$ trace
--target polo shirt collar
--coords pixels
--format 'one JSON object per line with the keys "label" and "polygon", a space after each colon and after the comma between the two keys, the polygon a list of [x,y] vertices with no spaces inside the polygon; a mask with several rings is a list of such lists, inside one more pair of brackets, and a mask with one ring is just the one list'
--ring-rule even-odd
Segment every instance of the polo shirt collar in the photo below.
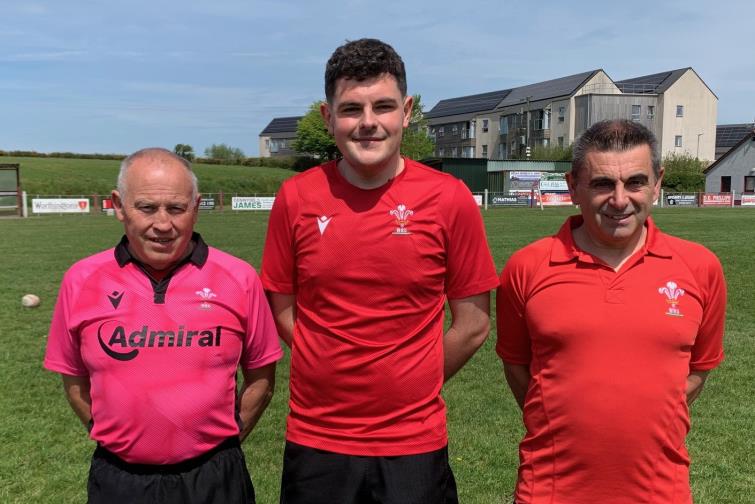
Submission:
{"label": "polo shirt collar", "polygon": [[[186,262],[190,262],[198,267],[202,267],[206,262],[209,254],[209,250],[207,245],[204,241],[199,233],[193,232],[191,240],[194,244],[191,254],[180,263]],[[140,263],[130,252],[128,248],[128,240],[125,234],[115,248],[114,253],[116,261],[121,268],[125,267],[129,262]]]}
{"label": "polo shirt collar", "polygon": [[[584,218],[580,215],[569,216],[554,237],[554,242],[552,247],[550,261],[556,263],[564,263],[572,261],[579,258],[584,252],[575,245],[572,231],[582,225]],[[665,239],[662,232],[655,225],[652,217],[648,216],[645,225],[647,229],[646,243],[643,247],[643,255],[652,255],[665,258],[672,258],[672,252]]]}

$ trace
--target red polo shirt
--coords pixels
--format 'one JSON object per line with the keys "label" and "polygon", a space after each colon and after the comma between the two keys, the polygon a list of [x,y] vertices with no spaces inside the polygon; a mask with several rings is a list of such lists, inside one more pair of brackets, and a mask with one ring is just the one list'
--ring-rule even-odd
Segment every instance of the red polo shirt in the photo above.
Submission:
{"label": "red polo shirt", "polygon": [[583,222],[580,216],[569,218],[556,236],[539,240],[514,254],[503,269],[497,300],[498,353],[505,362],[529,366],[532,378],[524,406],[525,437],[521,443],[517,503],[690,503],[689,460],[684,441],[690,426],[685,391],[689,371],[714,369],[723,359],[722,343],[727,290],[719,260],[703,246],[661,233],[648,218],[646,244],[616,271],[576,247],[571,232]]}

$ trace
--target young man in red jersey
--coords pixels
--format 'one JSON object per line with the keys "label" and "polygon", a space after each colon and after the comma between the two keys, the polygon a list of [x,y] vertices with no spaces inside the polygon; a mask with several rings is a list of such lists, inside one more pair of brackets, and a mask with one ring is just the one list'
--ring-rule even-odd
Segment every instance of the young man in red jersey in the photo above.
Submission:
{"label": "young man in red jersey", "polygon": [[[75,263],[64,276],[52,320],[44,364],[47,369],[61,373],[67,400],[98,445],[91,462],[88,486],[88,503],[247,504],[255,502],[254,491],[240,446],[266,408],[272,394],[276,361],[282,357],[274,322],[259,279],[251,265],[207,245],[193,229],[197,219],[199,199],[197,181],[188,162],[165,149],[144,149],[124,159],[113,196],[117,218],[124,224],[125,234],[118,246]],[[240,394],[236,394],[236,373],[240,365],[244,378]]]}
{"label": "young man in red jersey", "polygon": [[[389,45],[375,39],[360,39],[337,48],[326,66],[325,85],[327,100],[320,111],[343,157],[288,179],[279,191],[271,214],[263,260],[262,277],[281,336],[292,348],[290,388],[291,392],[284,462],[281,503],[456,503],[456,484],[448,463],[445,406],[440,394],[444,382],[460,369],[485,340],[489,329],[489,292],[498,283],[478,207],[463,182],[399,155],[402,135],[410,120],[412,97],[407,94],[403,61]],[[443,318],[446,299],[453,319],[444,335]]]}
{"label": "young man in red jersey", "polygon": [[581,215],[570,217],[556,235],[538,241],[513,254],[503,270],[497,297],[498,353],[503,360],[506,379],[524,414],[526,433],[520,447],[520,467],[515,497],[518,504],[601,503],[610,504],[635,504],[641,502],[690,504],[689,460],[684,441],[690,425],[688,407],[701,391],[708,373],[722,361],[726,290],[722,269],[716,257],[703,246],[662,233],[649,216],[654,201],[658,198],[663,174],[653,133],[633,121],[617,120],[598,123],[582,134],[575,147],[571,173],[567,175],[572,200],[580,207]]}

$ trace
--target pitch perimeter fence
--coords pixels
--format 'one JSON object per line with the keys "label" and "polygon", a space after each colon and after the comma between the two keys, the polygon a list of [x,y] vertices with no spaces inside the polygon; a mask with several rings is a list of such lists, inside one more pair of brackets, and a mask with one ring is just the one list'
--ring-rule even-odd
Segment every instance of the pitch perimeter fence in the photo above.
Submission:
{"label": "pitch perimeter fence", "polygon": [[[112,214],[114,210],[110,195],[60,195],[38,194],[28,195],[24,192],[22,205],[23,215],[64,214],[75,214],[86,215],[102,213]],[[569,206],[573,204],[567,192],[542,192],[534,190],[527,192],[478,192],[473,194],[478,206],[485,209],[510,207],[539,208],[554,206]],[[755,194],[715,193],[692,192],[688,193],[670,192],[662,191],[661,196],[654,205],[661,207],[755,207]],[[200,211],[238,211],[271,210],[276,194],[265,193],[245,194],[220,192],[201,194]]]}

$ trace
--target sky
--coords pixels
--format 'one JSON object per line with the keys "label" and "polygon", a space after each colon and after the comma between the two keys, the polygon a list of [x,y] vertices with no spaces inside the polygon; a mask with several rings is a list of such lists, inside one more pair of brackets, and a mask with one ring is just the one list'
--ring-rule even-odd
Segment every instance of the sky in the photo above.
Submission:
{"label": "sky", "polygon": [[174,147],[177,143],[190,144],[199,155],[211,144],[223,143],[242,149],[248,157],[258,155],[258,135],[274,117],[303,115],[313,101],[323,99],[323,68],[333,50],[346,41],[371,36],[390,43],[405,60],[410,94],[420,93],[426,112],[442,99],[509,88],[602,68],[614,81],[691,66],[719,98],[717,124],[752,122],[755,118],[755,57],[752,52],[755,4],[752,0],[607,2],[603,1],[437,1],[352,0],[348,2],[307,1],[79,0],[0,0],[0,150],[126,154],[147,146]]}

